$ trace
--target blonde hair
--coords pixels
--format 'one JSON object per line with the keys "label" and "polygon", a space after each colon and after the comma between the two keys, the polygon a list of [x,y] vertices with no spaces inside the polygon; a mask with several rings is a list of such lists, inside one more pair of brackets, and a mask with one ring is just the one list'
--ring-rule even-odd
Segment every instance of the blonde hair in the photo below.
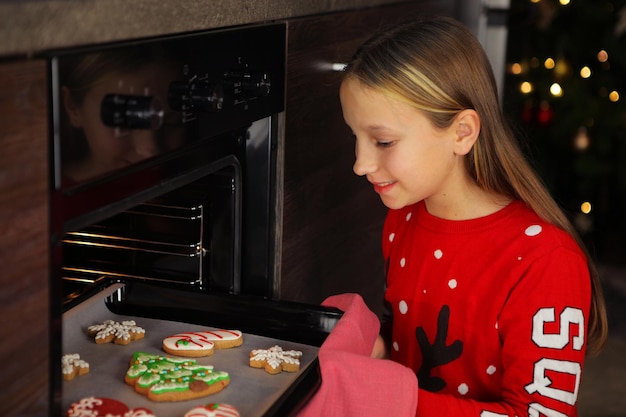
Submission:
{"label": "blonde hair", "polygon": [[481,119],[481,132],[472,150],[465,159],[467,170],[480,187],[521,200],[542,218],[568,232],[578,243],[587,256],[592,286],[592,302],[589,314],[587,352],[598,353],[606,341],[608,329],[604,300],[598,274],[588,252],[570,221],[552,197],[525,157],[516,138],[505,120],[500,107],[495,79],[488,59],[481,45],[469,30],[459,22],[451,18],[439,16],[412,20],[374,34],[357,51],[345,70],[345,77],[356,79],[365,85],[421,110],[436,127],[443,128],[448,127],[460,111],[473,108]]}

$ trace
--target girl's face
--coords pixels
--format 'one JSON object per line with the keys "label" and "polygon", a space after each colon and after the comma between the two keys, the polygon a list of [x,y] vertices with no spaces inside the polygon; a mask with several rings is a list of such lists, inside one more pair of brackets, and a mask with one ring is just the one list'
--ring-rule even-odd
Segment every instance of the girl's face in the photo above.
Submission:
{"label": "girl's face", "polygon": [[142,95],[153,96],[159,103],[166,104],[167,92],[167,85],[160,80],[167,79],[159,67],[145,67],[131,74],[112,74],[98,81],[85,95],[81,105],[76,105],[69,96],[69,92],[64,90],[64,97],[71,124],[76,128],[83,130],[89,146],[90,154],[89,159],[83,162],[80,172],[74,172],[75,179],[83,179],[127,166],[159,154],[161,150],[157,141],[157,135],[165,136],[165,142],[179,142],[181,134],[180,129],[174,130],[164,126],[158,131],[147,129],[136,129],[114,128],[104,125],[100,115],[100,106],[106,94]]}
{"label": "girl's face", "polygon": [[422,112],[406,104],[388,97],[377,91],[363,85],[356,79],[346,79],[341,85],[340,96],[344,118],[356,138],[355,152],[356,158],[353,169],[356,174],[367,178],[388,208],[397,209],[424,200],[431,199],[440,203],[446,204],[462,184],[465,172],[461,157],[458,153],[457,129],[454,123],[449,128],[441,129],[435,128]]}

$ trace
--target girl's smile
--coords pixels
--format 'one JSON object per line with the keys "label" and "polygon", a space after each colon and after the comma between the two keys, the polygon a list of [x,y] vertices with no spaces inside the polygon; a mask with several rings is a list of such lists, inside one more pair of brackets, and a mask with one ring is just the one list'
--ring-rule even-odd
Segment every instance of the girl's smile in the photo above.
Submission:
{"label": "girl's smile", "polygon": [[376,192],[381,195],[390,191],[396,183],[396,181],[387,181],[389,182],[373,183],[372,183]]}

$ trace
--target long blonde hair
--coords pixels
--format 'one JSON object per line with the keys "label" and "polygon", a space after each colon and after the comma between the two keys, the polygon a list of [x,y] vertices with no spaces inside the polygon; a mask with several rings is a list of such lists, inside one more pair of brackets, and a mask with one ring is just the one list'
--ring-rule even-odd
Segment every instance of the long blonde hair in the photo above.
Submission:
{"label": "long blonde hair", "polygon": [[345,77],[357,79],[365,85],[421,110],[439,128],[448,127],[460,111],[473,108],[481,119],[481,132],[472,150],[465,160],[467,169],[479,187],[521,200],[542,218],[566,231],[575,239],[586,254],[592,283],[592,302],[589,314],[587,352],[598,353],[606,341],[608,329],[604,300],[598,274],[588,252],[570,221],[552,197],[525,157],[516,138],[505,120],[500,107],[495,79],[489,60],[479,42],[465,26],[451,18],[436,16],[412,20],[376,33],[361,46],[345,69]]}

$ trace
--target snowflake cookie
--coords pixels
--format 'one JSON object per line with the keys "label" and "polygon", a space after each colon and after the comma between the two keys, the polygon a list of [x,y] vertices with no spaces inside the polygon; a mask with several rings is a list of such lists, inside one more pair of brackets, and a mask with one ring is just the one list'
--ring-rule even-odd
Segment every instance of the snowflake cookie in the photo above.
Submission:
{"label": "snowflake cookie", "polygon": [[76,353],[71,354],[67,354],[62,356],[62,369],[63,379],[67,381],[71,380],[75,377],[84,375],[89,372],[89,364],[85,361],[80,359],[80,355]]}
{"label": "snowflake cookie", "polygon": [[122,321],[121,323],[111,320],[106,320],[101,324],[89,326],[86,333],[91,337],[95,337],[95,343],[100,344],[108,343],[112,342],[116,344],[124,345],[128,344],[132,341],[142,339],[145,335],[145,330],[137,325],[134,320]]}
{"label": "snowflake cookie", "polygon": [[300,366],[300,358],[303,356],[301,351],[292,350],[284,351],[280,346],[276,345],[268,349],[260,349],[252,350],[250,354],[250,366],[256,368],[264,368],[266,372],[273,374],[277,374],[283,371],[288,372],[295,372],[299,370]]}

